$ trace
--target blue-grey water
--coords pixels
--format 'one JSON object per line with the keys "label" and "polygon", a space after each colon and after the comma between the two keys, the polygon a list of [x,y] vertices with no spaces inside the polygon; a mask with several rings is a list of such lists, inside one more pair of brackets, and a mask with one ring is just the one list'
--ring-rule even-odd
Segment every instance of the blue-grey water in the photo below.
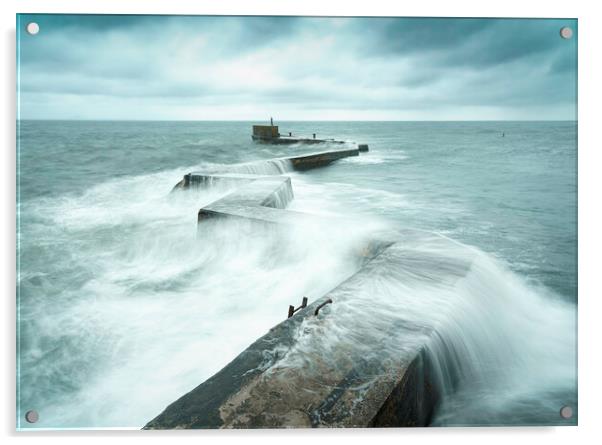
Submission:
{"label": "blue-grey water", "polygon": [[[250,140],[250,122],[149,122],[21,121],[18,126],[18,335],[18,418],[31,408],[40,411],[39,427],[141,427],[170,403],[218,371],[254,340],[284,318],[288,306],[308,294],[312,300],[354,271],[339,250],[322,256],[310,243],[281,247],[296,252],[277,263],[263,244],[229,246],[227,237],[211,250],[195,245],[197,210],[224,192],[212,190],[178,196],[168,194],[175,183],[188,171],[228,169],[231,164],[243,164],[243,169],[262,171],[261,160],[307,151],[308,147],[257,145]],[[352,215],[361,227],[366,220],[393,228],[417,228],[438,233],[481,250],[492,259],[501,286],[492,296],[496,305],[479,307],[478,311],[501,311],[498,324],[486,327],[507,338],[513,349],[503,349],[504,372],[477,364],[487,371],[479,381],[461,381],[457,390],[442,401],[433,425],[572,424],[559,418],[560,406],[571,405],[576,412],[577,201],[576,122],[283,122],[280,130],[368,143],[371,152],[305,173],[290,172],[296,197],[290,208],[304,212]],[[467,314],[465,323],[452,334],[459,338],[479,324]],[[481,347],[496,350],[483,331]],[[441,308],[426,308],[424,316]],[[471,354],[465,362],[480,360]]]}

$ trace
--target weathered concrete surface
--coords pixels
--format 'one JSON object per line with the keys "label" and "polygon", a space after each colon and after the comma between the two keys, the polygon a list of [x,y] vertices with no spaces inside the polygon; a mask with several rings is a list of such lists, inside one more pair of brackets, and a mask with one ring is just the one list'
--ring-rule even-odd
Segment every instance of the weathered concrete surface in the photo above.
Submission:
{"label": "weathered concrete surface", "polygon": [[332,139],[333,138],[327,139],[317,138],[314,132],[311,137],[305,137],[293,136],[292,132],[288,132],[288,135],[283,135],[279,133],[279,126],[273,124],[273,119],[270,119],[270,125],[252,125],[252,140],[260,143],[275,144],[305,144],[330,143],[342,144],[346,142]]}
{"label": "weathered concrete surface", "polygon": [[[188,174],[175,186],[173,190],[200,187],[207,187],[219,184],[230,184],[238,188],[222,198],[200,209],[198,213],[198,222],[217,217],[237,218],[271,224],[296,223],[303,221],[317,221],[322,219],[315,216],[293,211],[283,211],[294,197],[290,177],[275,175],[259,175],[235,173],[229,173],[209,174],[201,172],[194,172]],[[346,157],[359,155],[359,149],[345,149],[303,154],[295,156],[275,159],[269,161],[286,161],[293,169],[303,171],[328,165],[335,161]]]}
{"label": "weathered concrete surface", "polygon": [[272,124],[270,125],[253,125],[252,139],[257,142],[272,144],[309,144],[324,143],[328,142],[333,143],[344,143],[344,141],[337,141],[333,139],[324,139],[316,138],[314,133],[313,138],[293,136],[291,132],[289,135],[281,135],[279,131],[279,127]]}
{"label": "weathered concrete surface", "polygon": [[280,136],[272,138],[261,138],[253,137],[253,141],[254,140],[261,143],[274,144],[308,144],[329,143],[342,144],[346,142],[332,139],[308,138],[304,137],[284,136],[280,135]]}
{"label": "weathered concrete surface", "polygon": [[280,137],[279,128],[278,126],[273,125],[273,121],[269,126],[267,125],[253,125],[252,130],[253,130],[252,135],[253,140],[268,140],[274,139]]}
{"label": "weathered concrete surface", "polygon": [[[289,164],[293,170],[304,171],[329,165],[337,160],[353,156],[358,156],[360,151],[364,152],[368,149],[351,148],[347,149],[333,150],[301,154],[289,157],[285,157],[267,160],[278,164],[279,161],[284,161]],[[174,190],[187,188],[193,186],[205,186],[220,182],[251,180],[257,179],[263,177],[269,177],[269,175],[256,175],[240,173],[224,173],[214,174],[203,172],[193,172],[184,176],[184,178],[174,186]]]}
{"label": "weathered concrete surface", "polygon": [[[250,346],[218,373],[173,403],[146,425],[145,429],[186,428],[268,428],[313,427],[421,426],[429,423],[439,396],[438,380],[426,352],[429,342],[437,336],[441,320],[425,320],[422,312],[412,309],[417,304],[448,304],[457,281],[469,273],[474,255],[472,250],[433,234],[415,231],[407,231],[399,234],[398,240],[368,262],[361,270],[320,299],[278,325]],[[315,307],[329,298],[334,302],[322,308],[318,316],[313,316]]]}
{"label": "weathered concrete surface", "polygon": [[[221,217],[228,218],[240,218],[251,221],[257,221],[272,224],[280,224],[301,221],[305,219],[314,219],[313,216],[297,212],[283,211],[294,197],[290,178],[285,176],[262,176],[254,179],[242,178],[244,186],[237,189],[220,199],[200,209],[198,213],[198,222],[211,218]],[[207,182],[202,180],[199,182]]]}
{"label": "weathered concrete surface", "polygon": [[337,160],[347,157],[354,156],[358,156],[360,152],[358,148],[352,149],[333,150],[324,152],[312,153],[288,158],[292,164],[293,168],[296,170],[306,170],[327,165]]}

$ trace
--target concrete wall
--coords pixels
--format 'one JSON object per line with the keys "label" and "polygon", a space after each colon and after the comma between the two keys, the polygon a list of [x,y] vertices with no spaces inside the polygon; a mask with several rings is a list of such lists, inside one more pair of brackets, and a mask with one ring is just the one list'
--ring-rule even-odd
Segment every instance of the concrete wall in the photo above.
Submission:
{"label": "concrete wall", "polygon": [[264,139],[268,139],[275,138],[279,136],[278,126],[260,125],[253,125],[253,136],[259,138]]}
{"label": "concrete wall", "polygon": [[[439,336],[437,320],[425,319],[410,307],[415,298],[425,299],[414,292],[422,286],[446,295],[471,270],[473,251],[439,236],[418,231],[405,231],[394,244],[383,248],[354,275],[319,299],[273,328],[264,336],[255,342],[218,373],[170,405],[144,427],[149,429],[182,428],[396,427],[425,426],[431,421],[442,391],[438,372],[429,358],[429,343]],[[315,315],[315,308],[328,299],[333,300]],[[436,299],[437,293],[428,292]]]}

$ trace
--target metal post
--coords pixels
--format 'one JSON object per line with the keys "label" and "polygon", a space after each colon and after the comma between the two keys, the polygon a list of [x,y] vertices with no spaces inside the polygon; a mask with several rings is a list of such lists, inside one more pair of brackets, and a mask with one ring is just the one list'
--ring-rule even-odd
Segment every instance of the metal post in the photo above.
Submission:
{"label": "metal post", "polygon": [[319,313],[320,309],[326,305],[331,303],[333,302],[332,299],[329,299],[327,300],[315,308],[314,316],[317,316]]}
{"label": "metal post", "polygon": [[288,318],[292,317],[294,314],[296,312],[303,308],[307,307],[308,300],[307,297],[303,297],[302,302],[302,303],[299,307],[295,309],[294,306],[290,305],[289,304],[288,314]]}

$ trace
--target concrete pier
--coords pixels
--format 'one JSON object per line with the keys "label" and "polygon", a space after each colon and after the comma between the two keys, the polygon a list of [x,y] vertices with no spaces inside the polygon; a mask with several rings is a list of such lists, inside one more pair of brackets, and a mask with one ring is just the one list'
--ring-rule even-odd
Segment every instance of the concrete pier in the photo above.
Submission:
{"label": "concrete pier", "polygon": [[[438,338],[441,321],[426,319],[411,309],[417,298],[427,299],[419,304],[442,304],[437,298],[469,273],[474,255],[472,250],[437,235],[416,231],[399,232],[396,242],[383,249],[354,275],[318,300],[313,302],[276,326],[252,344],[222,370],[173,403],[146,425],[145,429],[197,428],[375,427],[425,426],[429,424],[440,395],[438,375],[427,351],[430,343]],[[315,309],[329,298],[332,302],[315,314]],[[433,291],[416,295],[416,288]]]}
{"label": "concrete pier", "polygon": [[[367,148],[351,148],[347,149],[333,150],[300,154],[288,157],[277,158],[269,160],[273,162],[284,161],[288,162],[293,170],[302,171],[326,166],[338,160],[348,157],[359,156],[360,152],[367,152]],[[174,190],[188,188],[194,186],[207,186],[214,182],[241,181],[246,179],[251,180],[256,179],[261,176],[266,177],[270,175],[232,174],[225,173],[213,174],[209,174],[205,172],[191,172],[183,177],[181,181],[175,185]]]}
{"label": "concrete pier", "polygon": [[333,139],[309,138],[304,137],[284,136],[280,136],[272,139],[255,139],[257,142],[264,143],[274,144],[278,145],[283,144],[313,144],[326,143],[343,144],[346,142]]}
{"label": "concrete pier", "polygon": [[[290,178],[285,176],[261,176],[252,179],[242,178],[244,185],[224,197],[200,209],[198,213],[198,222],[211,218],[222,217],[243,219],[271,224],[280,224],[302,220],[311,216],[299,212],[283,211],[293,198],[293,192]],[[207,176],[200,176],[202,182],[206,181]]]}
{"label": "concrete pier", "polygon": [[[298,212],[288,211],[283,211],[294,197],[290,177],[277,175],[229,174],[224,173],[214,174],[199,172],[193,172],[185,175],[181,181],[175,186],[173,190],[200,187],[207,187],[220,183],[233,185],[237,188],[224,197],[198,210],[198,223],[210,218],[222,217],[236,218],[272,224],[317,220],[314,216]],[[279,158],[270,161],[286,161],[293,170],[302,171],[326,166],[340,159],[351,156],[358,156],[360,152],[358,148],[309,153],[283,158]]]}
{"label": "concrete pier", "polygon": [[359,148],[353,149],[332,150],[324,152],[312,153],[288,158],[292,164],[293,168],[301,171],[324,166],[328,165],[337,160],[347,157],[354,156],[358,156],[360,152]]}
{"label": "concrete pier", "polygon": [[283,136],[279,131],[279,126],[273,124],[272,118],[270,121],[270,125],[253,125],[252,130],[252,139],[257,142],[271,144],[303,144],[332,143],[341,144],[345,142],[332,139],[317,138],[314,132],[311,137],[305,137],[293,136],[291,132]]}
{"label": "concrete pier", "polygon": [[[146,425],[144,429],[219,428],[361,427],[425,426],[429,424],[443,388],[438,367],[431,359],[430,346],[442,337],[441,328],[450,320],[425,318],[423,312],[414,310],[417,304],[431,307],[452,304],[456,284],[470,272],[476,251],[436,234],[414,230],[405,230],[386,234],[378,233],[361,248],[358,271],[319,299],[301,308],[252,344],[219,372],[174,402]],[[269,224],[295,223],[305,219],[315,222],[322,218],[284,209],[294,197],[290,177],[278,175],[221,174],[189,173],[175,188],[207,187],[220,182],[236,186],[229,194],[199,210],[198,224],[209,218],[236,218]],[[360,148],[299,155],[285,159],[298,171],[325,166],[343,157],[359,155]],[[451,357],[442,359],[452,367],[455,360]],[[445,355],[445,345],[437,344],[437,350]]]}

